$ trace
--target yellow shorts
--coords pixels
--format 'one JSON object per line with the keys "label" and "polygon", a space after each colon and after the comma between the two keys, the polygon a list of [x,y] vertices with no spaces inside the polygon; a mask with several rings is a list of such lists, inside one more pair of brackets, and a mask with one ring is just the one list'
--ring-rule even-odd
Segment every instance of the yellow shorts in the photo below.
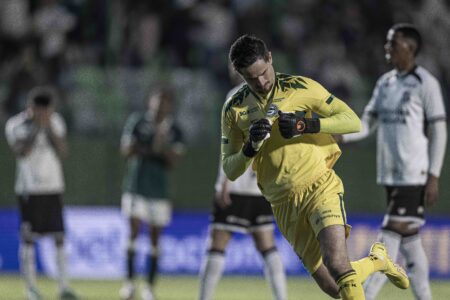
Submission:
{"label": "yellow shorts", "polygon": [[309,186],[300,190],[293,190],[285,201],[280,203],[272,204],[273,212],[278,226],[281,232],[291,245],[296,253],[302,261],[307,270],[312,274],[318,269],[322,262],[320,247],[317,236],[323,228],[333,225],[342,225],[346,226],[347,236],[350,228],[346,222],[346,217],[343,199],[343,185],[339,177],[335,174],[332,169],[323,175],[315,182]]}

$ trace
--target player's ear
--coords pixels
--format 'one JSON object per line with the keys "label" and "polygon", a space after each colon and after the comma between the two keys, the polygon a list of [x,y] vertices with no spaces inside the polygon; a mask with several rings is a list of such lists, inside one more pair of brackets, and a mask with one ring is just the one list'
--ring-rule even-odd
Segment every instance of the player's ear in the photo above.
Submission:
{"label": "player's ear", "polygon": [[270,64],[272,64],[272,56],[270,50],[267,54],[265,61]]}

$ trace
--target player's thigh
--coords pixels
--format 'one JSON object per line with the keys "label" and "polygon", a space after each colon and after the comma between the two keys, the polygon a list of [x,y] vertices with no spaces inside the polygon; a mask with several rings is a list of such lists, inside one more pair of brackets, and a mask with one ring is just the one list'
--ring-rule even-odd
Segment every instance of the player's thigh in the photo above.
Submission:
{"label": "player's thigh", "polygon": [[275,245],[273,229],[271,228],[268,228],[260,230],[254,231],[251,233],[256,247],[259,251],[264,251],[274,247]]}
{"label": "player's thigh", "polygon": [[167,199],[162,199],[150,198],[148,204],[148,216],[147,223],[152,227],[159,228],[163,228],[167,227],[170,223],[172,218],[172,206],[171,202]]}
{"label": "player's thigh", "polygon": [[387,208],[384,222],[383,223],[383,228],[402,234],[414,234],[418,232],[420,227],[425,224],[424,214],[425,210],[424,192],[425,190],[424,186],[386,186],[387,200]]}
{"label": "player's thigh", "polygon": [[336,278],[343,273],[351,269],[350,263],[348,258],[346,242],[345,235],[345,227],[342,225],[331,225],[333,226],[328,226],[321,230],[318,236],[320,246],[320,250],[322,254],[324,264],[328,269],[331,275]]}
{"label": "player's thigh", "polygon": [[252,221],[254,212],[251,210],[255,207],[251,204],[255,197],[244,196],[246,195],[230,194],[231,204],[225,207],[221,207],[215,203],[214,204],[211,216],[211,221],[210,228],[213,229],[222,230],[234,233],[249,233],[251,229],[257,229],[262,224],[257,224]]}
{"label": "player's thigh", "polygon": [[132,226],[137,222],[134,220],[138,220],[146,222],[149,217],[148,199],[140,195],[133,193],[123,193],[121,200],[121,210],[122,214],[126,217],[133,223],[129,224]]}
{"label": "player's thigh", "polygon": [[[308,221],[305,211],[300,209],[296,204],[298,202],[294,200],[276,204],[272,206],[272,207],[276,222],[280,231],[290,244],[297,255],[303,263],[303,264],[310,274],[312,274],[319,268],[322,263],[322,259],[320,251],[320,246],[313,230]],[[301,197],[301,194],[296,196]]]}
{"label": "player's thigh", "polygon": [[231,232],[227,230],[217,229],[212,228],[210,231],[210,235],[208,243],[208,250],[224,251],[232,237],[232,233]]}
{"label": "player's thigh", "polygon": [[21,212],[21,230],[23,238],[27,239],[31,236],[35,236],[43,234],[55,234],[64,235],[63,211],[62,196],[61,194],[44,194],[42,195],[29,195],[25,197],[19,197],[20,208]]}

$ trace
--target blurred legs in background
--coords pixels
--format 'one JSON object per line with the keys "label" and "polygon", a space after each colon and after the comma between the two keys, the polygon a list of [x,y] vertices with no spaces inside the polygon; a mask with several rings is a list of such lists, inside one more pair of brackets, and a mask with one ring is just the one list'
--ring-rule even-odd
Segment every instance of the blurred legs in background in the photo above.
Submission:
{"label": "blurred legs in background", "polygon": [[[224,251],[231,237],[231,231],[215,229],[213,229],[210,236],[211,244],[202,265],[200,273],[200,285],[199,300],[208,300],[212,299],[214,292],[223,272],[225,257]],[[252,235],[255,243],[255,246],[261,254],[264,261],[264,271],[265,277],[271,288],[273,299],[278,300],[287,299],[287,295],[286,280],[284,270],[281,259],[274,242],[273,235],[273,229],[254,231]]]}

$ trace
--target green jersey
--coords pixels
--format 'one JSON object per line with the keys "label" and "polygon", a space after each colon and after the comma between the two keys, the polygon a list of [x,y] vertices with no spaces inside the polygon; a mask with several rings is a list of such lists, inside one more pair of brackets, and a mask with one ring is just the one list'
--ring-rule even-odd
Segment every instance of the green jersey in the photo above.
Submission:
{"label": "green jersey", "polygon": [[149,198],[168,199],[168,166],[165,159],[164,152],[170,149],[176,151],[183,146],[183,140],[181,131],[171,118],[168,118],[162,122],[163,132],[156,133],[156,125],[152,117],[149,113],[134,113],[127,120],[124,128],[121,140],[121,147],[127,147],[132,143],[136,143],[142,146],[151,147],[155,144],[155,139],[159,139],[158,144],[162,146],[159,150],[147,155],[132,155],[127,162],[127,168],[123,183],[123,191],[126,192],[140,195]]}

